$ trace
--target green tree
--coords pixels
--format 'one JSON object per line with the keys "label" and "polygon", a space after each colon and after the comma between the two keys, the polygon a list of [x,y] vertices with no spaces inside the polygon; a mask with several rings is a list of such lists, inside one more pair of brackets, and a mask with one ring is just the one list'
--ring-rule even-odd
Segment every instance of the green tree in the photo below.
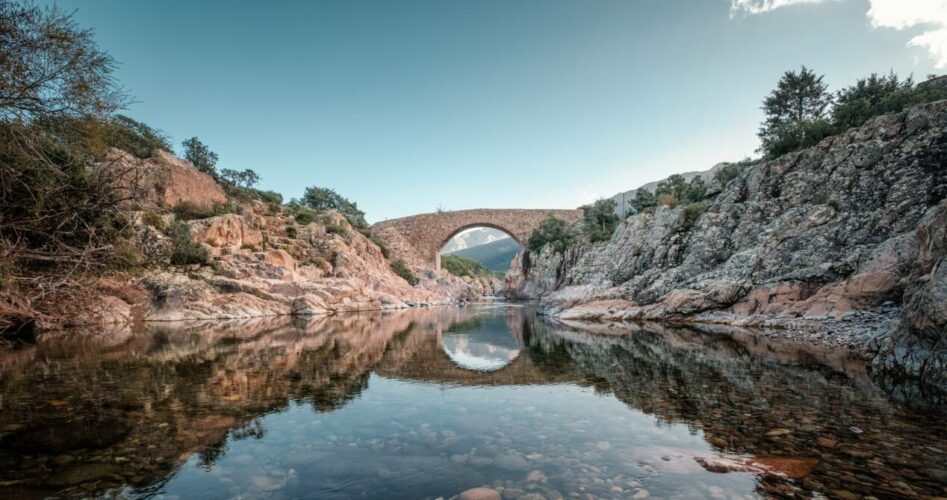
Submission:
{"label": "green tree", "polygon": [[673,208],[681,204],[697,202],[705,198],[707,191],[707,187],[702,178],[694,176],[689,182],[681,174],[676,174],[669,177],[665,180],[659,183],[655,190],[655,194],[658,204],[668,206]]}
{"label": "green tree", "polygon": [[216,165],[219,156],[196,137],[193,137],[181,142],[184,149],[184,158],[188,161],[200,171],[217,178]]}
{"label": "green tree", "polygon": [[638,189],[635,194],[635,198],[630,202],[635,213],[640,213],[647,209],[656,207],[658,203],[656,195],[652,192],[646,189]]}
{"label": "green tree", "polygon": [[653,193],[643,189],[638,191],[635,198],[632,202],[637,213],[658,206],[665,206],[673,208],[683,204],[701,203],[708,195],[708,187],[701,177],[694,176],[689,182],[681,174],[675,174],[657,184]]}
{"label": "green tree", "polygon": [[531,251],[536,252],[540,252],[546,245],[550,245],[555,253],[563,253],[572,241],[566,222],[562,219],[550,214],[530,236],[527,243],[527,248]]}
{"label": "green tree", "polygon": [[754,164],[758,161],[747,157],[740,161],[736,162],[727,162],[719,169],[714,174],[714,179],[719,183],[721,187],[725,187],[729,182],[738,177],[750,166]]}
{"label": "green tree", "polygon": [[823,75],[818,76],[803,65],[799,72],[789,71],[785,72],[778,82],[777,87],[764,100],[762,108],[766,115],[763,127],[765,129],[789,123],[815,120],[824,117],[826,109],[832,104],[832,98],[823,79]]}
{"label": "green tree", "polygon": [[169,152],[173,149],[168,138],[160,131],[155,129],[144,123],[135,120],[125,115],[117,114],[110,121],[110,146],[121,149],[142,158],[147,158],[153,155],[157,149],[162,149]]}
{"label": "green tree", "polygon": [[259,182],[260,177],[253,169],[247,169],[240,171],[225,168],[220,170],[220,181],[230,186],[246,189],[251,189]]}
{"label": "green tree", "polygon": [[331,210],[336,210],[346,218],[354,227],[359,228],[367,227],[364,212],[357,208],[357,204],[345,198],[332,189],[317,187],[307,187],[301,200],[302,204],[314,210],[320,211]]}
{"label": "green tree", "polygon": [[106,116],[122,108],[128,101],[128,97],[114,80],[115,61],[95,44],[92,30],[79,28],[71,16],[55,6],[44,8],[28,3],[7,0],[0,2],[0,108],[0,121],[25,123],[39,117],[69,117]]}
{"label": "green tree", "polygon": [[832,110],[832,123],[841,130],[859,126],[875,116],[895,111],[899,111],[919,100],[914,90],[914,81],[909,77],[902,80],[893,71],[884,76],[874,72],[866,78],[861,78],[852,85],[839,91],[837,96],[835,106]]}
{"label": "green tree", "polygon": [[771,159],[795,151],[815,145],[824,138],[835,134],[839,131],[827,119],[822,118],[812,121],[808,121],[789,123],[773,128],[763,140],[760,148],[766,158]]}
{"label": "green tree", "polygon": [[825,131],[824,123],[826,110],[832,103],[832,98],[822,77],[802,65],[800,72],[790,71],[785,72],[778,82],[776,88],[764,99],[762,108],[766,116],[758,134],[762,143],[761,150],[769,156],[773,156],[774,146],[777,142],[785,147],[788,138],[794,137],[797,147],[803,147],[813,144],[822,138],[818,134]]}
{"label": "green tree", "polygon": [[620,219],[616,212],[616,204],[614,200],[608,199],[600,199],[591,204],[580,207],[583,211],[583,230],[592,242],[609,240]]}
{"label": "green tree", "polygon": [[838,92],[835,106],[832,111],[833,122],[840,127],[849,127],[858,126],[875,116],[887,113],[900,111],[910,106],[947,98],[947,86],[945,78],[931,75],[926,80],[916,84],[911,77],[902,79],[891,71],[886,75],[874,73],[865,78],[858,79],[855,84]]}
{"label": "green tree", "polygon": [[15,282],[42,290],[61,268],[69,267],[69,276],[78,276],[78,270],[92,269],[118,258],[115,242],[128,224],[118,208],[122,198],[115,189],[121,174],[114,169],[90,168],[96,161],[93,149],[102,152],[107,144],[100,123],[127,102],[127,96],[112,78],[116,62],[94,42],[91,30],[79,28],[71,17],[56,7],[39,7],[29,3],[0,0],[0,248],[4,249],[4,266],[0,272],[22,276],[34,272],[41,274]]}

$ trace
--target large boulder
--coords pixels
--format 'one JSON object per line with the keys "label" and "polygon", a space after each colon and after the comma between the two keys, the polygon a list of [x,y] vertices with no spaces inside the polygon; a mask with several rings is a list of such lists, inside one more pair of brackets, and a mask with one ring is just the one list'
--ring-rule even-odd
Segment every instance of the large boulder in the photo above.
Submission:
{"label": "large boulder", "polygon": [[222,215],[188,222],[193,240],[215,248],[228,248],[234,250],[245,248],[253,250],[258,250],[263,242],[262,232],[251,227],[245,216],[234,214],[226,214]]}
{"label": "large boulder", "polygon": [[208,209],[217,203],[226,203],[227,197],[221,186],[209,175],[199,171],[191,164],[163,150],[158,150],[151,158],[141,159],[119,149],[112,149],[101,167],[107,169],[116,176],[123,191],[132,204],[145,208],[167,209],[184,202]]}

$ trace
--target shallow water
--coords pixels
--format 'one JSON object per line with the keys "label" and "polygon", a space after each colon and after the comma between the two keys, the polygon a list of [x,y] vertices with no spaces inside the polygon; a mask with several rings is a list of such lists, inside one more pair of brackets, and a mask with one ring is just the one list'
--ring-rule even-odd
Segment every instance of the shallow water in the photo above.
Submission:
{"label": "shallow water", "polygon": [[860,361],[849,354],[775,341],[742,330],[554,324],[537,317],[528,307],[499,304],[344,316],[310,320],[272,319],[238,323],[152,325],[91,335],[63,334],[0,350],[0,498],[100,495],[171,498],[449,498],[471,487],[490,486],[506,498],[748,498],[779,495],[856,497],[869,494],[879,497],[947,494],[947,426],[937,406],[906,408],[870,382]]}

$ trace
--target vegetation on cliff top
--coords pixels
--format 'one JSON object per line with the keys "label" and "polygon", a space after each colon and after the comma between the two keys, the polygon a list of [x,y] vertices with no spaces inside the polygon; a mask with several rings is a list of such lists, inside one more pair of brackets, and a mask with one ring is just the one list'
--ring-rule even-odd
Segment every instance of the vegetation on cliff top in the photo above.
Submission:
{"label": "vegetation on cliff top", "polygon": [[335,210],[342,214],[349,222],[356,229],[367,227],[367,223],[365,218],[365,214],[362,210],[358,209],[357,204],[342,196],[332,189],[312,186],[306,189],[300,202],[307,207],[317,211]]}
{"label": "vegetation on cliff top", "polygon": [[[823,81],[824,77],[804,66],[798,71],[787,71],[780,78],[775,89],[764,99],[762,107],[765,117],[758,134],[761,141],[760,151],[767,160],[814,145],[825,138],[864,124],[875,116],[900,111],[912,106],[947,98],[947,77],[929,77],[926,81],[915,84],[912,78],[902,79],[892,72],[886,75],[874,73],[833,94]],[[681,175],[673,175],[657,184],[654,190],[640,189],[632,202],[633,213],[639,213],[663,206],[671,208],[682,207],[686,226],[691,226],[707,208],[716,192],[738,177],[750,166],[760,161],[747,158],[742,161],[726,164],[713,173],[717,188],[713,191],[701,177],[693,177],[688,181]],[[581,207],[585,212],[579,230],[591,242],[608,240],[619,222],[612,200],[598,200],[593,204]],[[564,221],[550,218],[530,236],[528,249],[539,252],[547,243],[553,245],[554,252],[561,253],[574,241]]]}
{"label": "vegetation on cliff top", "polygon": [[582,229],[584,234],[593,242],[606,241],[611,237],[620,220],[616,212],[616,203],[610,199],[600,199],[591,204],[580,207],[583,211]]}
{"label": "vegetation on cliff top", "polygon": [[[681,175],[675,174],[660,182],[656,187],[654,192],[643,189],[638,191],[632,205],[637,212],[642,212],[658,206],[666,206],[672,208],[682,205],[689,205],[703,202],[707,196],[708,188],[705,182],[699,177],[693,177],[689,182]],[[726,176],[735,175],[737,169],[727,170]]]}
{"label": "vegetation on cliff top", "polygon": [[528,240],[527,247],[530,251],[536,252],[540,252],[546,245],[550,245],[554,253],[563,253],[572,241],[572,237],[567,226],[566,221],[550,214],[531,235]]}
{"label": "vegetation on cliff top", "polygon": [[839,91],[833,95],[823,81],[823,75],[818,75],[804,66],[798,71],[788,71],[783,74],[776,87],[763,101],[765,117],[758,134],[761,141],[760,150],[766,158],[772,158],[817,144],[822,139],[861,125],[876,116],[891,112],[898,112],[910,106],[947,98],[947,85],[939,79],[932,77],[916,85],[911,77],[902,79],[892,72],[886,75],[874,73]]}

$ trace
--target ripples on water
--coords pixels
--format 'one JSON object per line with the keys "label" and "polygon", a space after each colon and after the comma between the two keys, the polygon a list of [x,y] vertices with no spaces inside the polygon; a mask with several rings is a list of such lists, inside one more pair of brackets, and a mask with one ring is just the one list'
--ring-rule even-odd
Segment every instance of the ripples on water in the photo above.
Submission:
{"label": "ripples on water", "polygon": [[577,328],[543,321],[526,307],[497,305],[330,317],[308,321],[276,319],[230,324],[153,325],[92,336],[65,333],[0,352],[0,498],[103,495],[174,498],[449,498],[471,487],[490,486],[509,498],[742,498],[779,495],[856,497],[868,494],[880,497],[947,494],[947,427],[940,409],[905,409],[868,382],[862,363],[848,354],[771,341],[740,330],[703,331],[658,326]]}

